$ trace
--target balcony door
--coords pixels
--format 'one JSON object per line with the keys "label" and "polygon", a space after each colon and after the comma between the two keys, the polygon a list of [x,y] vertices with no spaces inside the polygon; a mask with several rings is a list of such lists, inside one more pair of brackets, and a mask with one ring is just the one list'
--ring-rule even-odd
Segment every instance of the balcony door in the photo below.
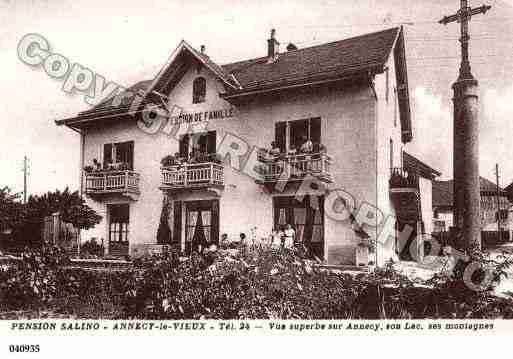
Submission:
{"label": "balcony door", "polygon": [[303,201],[299,201],[293,196],[277,196],[273,198],[274,226],[277,229],[283,228],[288,224],[292,225],[296,233],[296,238],[302,242],[308,250],[311,256],[315,256],[321,259],[324,257],[324,196],[305,196]]}
{"label": "balcony door", "polygon": [[181,137],[179,143],[179,152],[180,156],[186,158],[190,158],[193,151],[197,151],[202,154],[211,155],[216,153],[216,131],[210,131],[206,132],[190,134],[187,134]]}
{"label": "balcony door", "polygon": [[198,251],[212,244],[218,244],[219,238],[219,200],[199,200],[197,201],[189,201],[185,203],[186,214],[185,233],[185,250],[186,254],[190,254],[191,252]]}
{"label": "balcony door", "polygon": [[290,121],[277,122],[275,125],[275,141],[281,152],[285,153],[292,150],[299,150],[307,138],[314,144],[314,148],[319,146],[321,142],[321,118],[308,118],[310,119],[305,119]]}
{"label": "balcony door", "polygon": [[104,168],[108,168],[112,164],[126,164],[126,166],[129,170],[133,170],[134,166],[134,141],[129,141],[125,142],[104,144],[104,151],[103,164]]}

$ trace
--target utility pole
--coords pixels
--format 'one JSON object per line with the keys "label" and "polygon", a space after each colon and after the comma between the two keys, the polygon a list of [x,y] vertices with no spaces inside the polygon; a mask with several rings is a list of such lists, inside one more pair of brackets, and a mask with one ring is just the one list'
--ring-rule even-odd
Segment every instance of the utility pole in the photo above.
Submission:
{"label": "utility pole", "polygon": [[497,163],[495,167],[496,181],[496,191],[497,211],[497,228],[499,237],[501,240],[501,225],[500,227],[501,219],[500,196],[499,177],[499,166]]}
{"label": "utility pole", "polygon": [[469,59],[469,22],[472,17],[481,13],[485,14],[491,7],[486,5],[476,8],[468,7],[468,0],[460,0],[460,8],[457,13],[443,18],[439,23],[446,25],[453,22],[460,22],[461,61],[458,78],[452,87],[454,92],[454,121],[453,125],[454,131],[453,165],[454,169],[454,230],[463,239],[465,248],[468,253],[481,252],[480,194],[479,171],[479,153],[478,82],[472,74]]}
{"label": "utility pole", "polygon": [[24,183],[23,196],[24,200],[23,203],[27,203],[27,179],[29,167],[28,160],[28,158],[25,154],[23,162],[23,169],[22,169],[24,177]]}

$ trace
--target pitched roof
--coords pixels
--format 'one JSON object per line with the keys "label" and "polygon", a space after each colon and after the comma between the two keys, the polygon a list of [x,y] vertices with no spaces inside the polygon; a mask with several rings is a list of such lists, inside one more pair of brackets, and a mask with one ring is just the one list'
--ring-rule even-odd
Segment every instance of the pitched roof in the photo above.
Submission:
{"label": "pitched roof", "polygon": [[270,87],[287,85],[305,81],[313,81],[318,79],[333,78],[369,71],[380,71],[385,64],[392,50],[396,39],[401,29],[396,27],[386,30],[315,46],[280,53],[274,61],[269,61],[268,56],[227,64],[221,67],[228,73],[233,74],[243,88],[238,91],[248,91]]}
{"label": "pitched roof", "polygon": [[[144,94],[144,102],[158,101],[158,89],[163,83],[168,84],[173,82],[169,77],[183,76],[183,72],[173,66],[176,59],[183,60],[182,55],[186,53],[210,69],[225,85],[225,98],[238,95],[257,90],[266,90],[279,88],[283,86],[304,85],[317,81],[334,80],[366,74],[374,74],[382,72],[398,38],[403,42],[402,29],[398,27],[329,43],[281,53],[271,62],[267,56],[223,65],[218,65],[206,55],[198,51],[183,40],[173,52],[166,64],[153,80],[140,81],[116,97],[117,101],[109,99],[89,110],[81,112],[74,118],[55,121],[58,125],[65,124],[69,125],[86,120],[93,119],[95,115],[112,117],[118,114],[127,113],[129,106],[138,93]],[[411,127],[409,115],[409,104],[408,113],[405,117],[403,129],[411,135]]]}
{"label": "pitched roof", "polygon": [[[444,181],[433,181],[432,197],[432,201],[433,207],[452,207],[453,203],[454,190],[453,188],[454,184],[454,180],[446,180]],[[483,177],[480,177],[480,190],[482,195],[486,195],[495,194],[497,190],[496,184]],[[500,195],[506,196],[505,191],[499,187]]]}
{"label": "pitched roof", "polygon": [[426,164],[412,155],[404,151],[403,152],[403,167],[408,170],[412,170],[418,174],[419,176],[433,180],[436,177],[440,176],[441,174],[440,172],[434,169],[430,166]]}

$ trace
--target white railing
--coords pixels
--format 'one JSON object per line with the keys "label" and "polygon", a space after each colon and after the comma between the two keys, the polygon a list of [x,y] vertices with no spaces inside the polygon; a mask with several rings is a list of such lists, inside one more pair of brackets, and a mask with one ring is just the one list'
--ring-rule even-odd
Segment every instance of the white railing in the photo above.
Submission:
{"label": "white railing", "polygon": [[118,192],[124,192],[139,193],[139,174],[133,171],[129,170],[120,171],[116,170],[109,170],[107,171],[103,171],[88,173],[85,175],[86,183],[86,193],[95,193]]}
{"label": "white railing", "polygon": [[189,187],[195,187],[205,185],[223,185],[224,181],[223,166],[213,162],[207,162],[205,163],[189,164],[175,165],[166,167],[162,167],[161,171],[162,177],[162,184],[165,186],[186,188]]}
{"label": "white railing", "polygon": [[282,180],[288,180],[292,178],[300,178],[309,175],[320,177],[331,181],[330,169],[331,163],[331,157],[324,153],[313,153],[311,154],[301,154],[287,155],[274,158],[268,158],[262,161],[262,167],[261,171],[263,179],[267,181]]}

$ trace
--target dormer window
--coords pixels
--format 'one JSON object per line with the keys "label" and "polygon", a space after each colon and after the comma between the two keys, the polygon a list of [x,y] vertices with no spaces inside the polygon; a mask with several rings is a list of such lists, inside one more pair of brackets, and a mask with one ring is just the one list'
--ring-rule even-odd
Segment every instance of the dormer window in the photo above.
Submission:
{"label": "dormer window", "polygon": [[205,102],[206,92],[206,82],[205,78],[201,77],[198,77],[194,80],[193,85],[193,104],[195,104]]}

